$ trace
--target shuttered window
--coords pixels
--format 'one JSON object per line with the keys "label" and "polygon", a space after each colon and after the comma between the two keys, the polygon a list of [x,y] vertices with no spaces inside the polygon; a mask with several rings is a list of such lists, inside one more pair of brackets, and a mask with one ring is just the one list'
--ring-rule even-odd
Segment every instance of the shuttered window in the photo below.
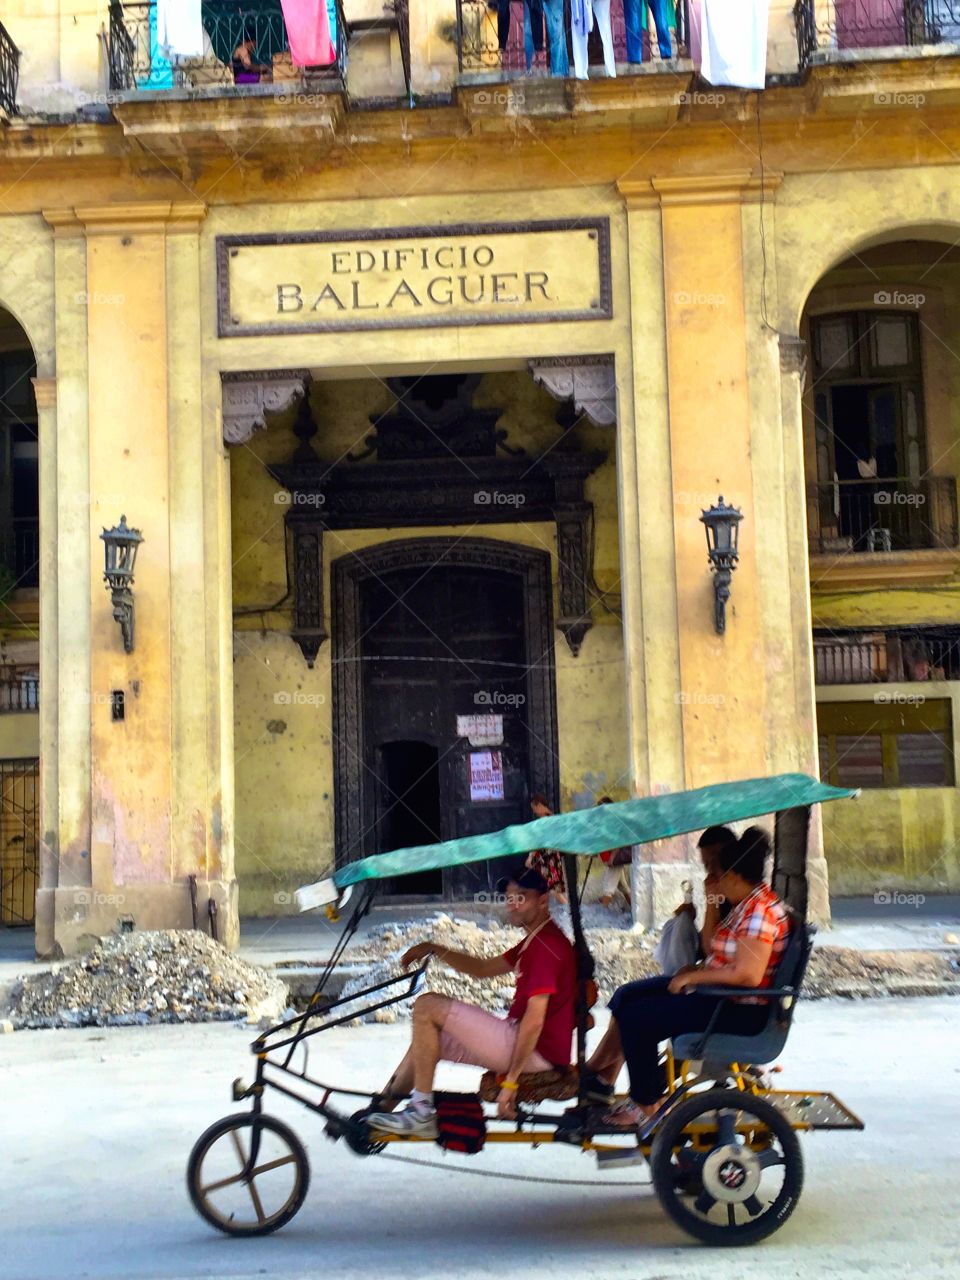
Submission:
{"label": "shuttered window", "polygon": [[868,788],[953,786],[955,782],[951,712],[951,705],[948,699],[928,699],[918,694],[905,694],[889,689],[877,693],[875,701],[819,703],[817,708],[821,778],[834,785]]}

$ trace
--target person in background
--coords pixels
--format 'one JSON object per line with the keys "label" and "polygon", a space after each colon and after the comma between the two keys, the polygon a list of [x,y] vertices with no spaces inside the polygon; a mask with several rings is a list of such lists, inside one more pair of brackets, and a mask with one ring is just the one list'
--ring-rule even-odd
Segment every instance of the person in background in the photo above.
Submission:
{"label": "person in background", "polygon": [[[609,907],[618,891],[622,892],[626,901],[627,910],[631,909],[631,901],[628,872],[624,884],[624,868],[628,868],[632,861],[632,846],[623,846],[599,854],[603,867],[599,904],[605,907]],[[613,804],[612,798],[604,795],[597,804]]]}
{"label": "person in background", "polygon": [[[557,851],[549,849],[532,850],[526,860],[526,867],[537,871],[544,879],[558,902],[564,905],[567,901],[566,887],[562,857]],[[535,819],[553,815],[553,811],[549,806],[543,793],[537,793],[531,799],[531,809]]]}
{"label": "person in background", "polygon": [[248,23],[244,27],[241,41],[233,52],[232,68],[235,84],[251,84],[272,80],[272,67],[263,65],[256,61],[256,35],[252,25]]}

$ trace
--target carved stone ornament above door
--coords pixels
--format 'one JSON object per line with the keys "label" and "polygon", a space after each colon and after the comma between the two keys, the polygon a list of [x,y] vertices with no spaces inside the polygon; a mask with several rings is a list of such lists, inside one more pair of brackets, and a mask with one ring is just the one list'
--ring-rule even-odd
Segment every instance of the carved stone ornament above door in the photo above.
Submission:
{"label": "carved stone ornament above door", "polygon": [[586,357],[567,357],[529,360],[528,366],[535,382],[543,387],[558,400],[573,400],[577,411],[585,414],[596,426],[613,426],[616,422],[616,376],[613,356],[590,356]]}
{"label": "carved stone ornament above door", "polygon": [[246,443],[256,431],[266,428],[265,413],[281,413],[303,396],[310,380],[310,372],[304,369],[263,372],[222,373],[222,431],[224,443],[228,445]]}

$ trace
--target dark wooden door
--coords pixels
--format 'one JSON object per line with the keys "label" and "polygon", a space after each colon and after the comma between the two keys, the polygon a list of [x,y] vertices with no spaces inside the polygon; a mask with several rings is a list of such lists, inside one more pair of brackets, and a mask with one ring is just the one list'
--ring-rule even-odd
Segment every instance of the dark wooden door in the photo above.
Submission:
{"label": "dark wooden door", "polygon": [[[529,817],[528,744],[530,731],[522,580],[516,574],[467,566],[417,566],[366,578],[361,589],[361,644],[364,760],[357,765],[371,772],[376,784],[365,789],[369,810],[364,819],[380,852],[412,842],[439,827],[435,838],[446,839],[493,830]],[[489,892],[502,867],[484,863],[393,884],[397,893],[438,894],[458,900]],[[458,733],[458,716],[502,716],[502,743],[474,745]],[[497,753],[503,796],[496,796],[497,782],[478,799],[478,763],[484,752]]]}

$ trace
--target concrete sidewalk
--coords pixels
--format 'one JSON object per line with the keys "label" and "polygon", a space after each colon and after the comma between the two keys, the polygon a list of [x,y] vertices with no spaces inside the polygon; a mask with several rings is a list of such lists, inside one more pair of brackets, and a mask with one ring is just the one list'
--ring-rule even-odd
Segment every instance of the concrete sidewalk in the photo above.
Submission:
{"label": "concrete sidewalk", "polygon": [[[833,899],[833,927],[821,931],[817,939],[820,946],[847,947],[862,951],[951,950],[960,946],[960,895],[933,896],[894,894],[888,903],[870,898]],[[306,965],[326,962],[342,933],[343,922],[332,924],[320,910],[301,915],[272,918],[246,918],[241,921],[240,954],[249,961],[265,966],[285,962]],[[364,940],[370,931],[393,920],[418,920],[443,912],[460,919],[482,920],[490,917],[490,908],[471,904],[424,903],[382,906],[372,909],[358,931],[354,943]],[[33,932],[27,929],[0,929],[0,992],[19,974],[33,968]],[[606,927],[629,926],[624,913],[602,912]],[[599,924],[602,907],[588,907],[587,926]]]}
{"label": "concrete sidewalk", "polygon": [[[960,895],[931,896],[915,902],[921,895],[899,894],[887,903],[868,898],[833,899],[833,925],[818,934],[818,945],[863,950],[949,950],[960,947]],[[327,960],[344,924],[333,925],[320,911],[295,917],[244,919],[241,923],[241,954],[248,960],[263,965],[292,960],[302,964]],[[457,918],[482,920],[490,916],[490,909],[472,904],[433,904],[412,906],[398,905],[374,908],[358,930],[355,941],[362,941],[372,929],[393,920],[420,920],[442,911]],[[606,927],[628,926],[625,913],[604,912]],[[597,924],[597,914],[602,908],[589,908],[588,926]]]}

